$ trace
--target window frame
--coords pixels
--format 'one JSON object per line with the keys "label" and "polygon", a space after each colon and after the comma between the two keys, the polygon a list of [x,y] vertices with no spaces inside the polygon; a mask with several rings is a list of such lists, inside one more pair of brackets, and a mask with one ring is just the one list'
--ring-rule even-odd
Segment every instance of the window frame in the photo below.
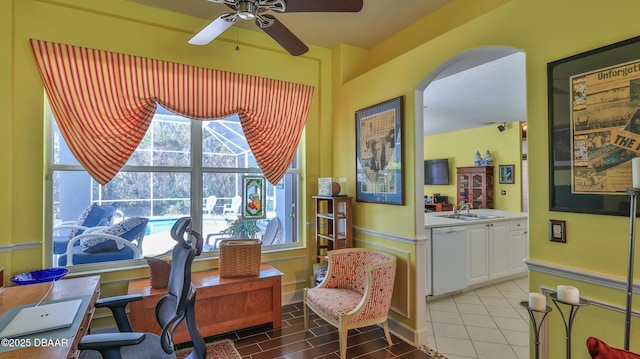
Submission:
{"label": "window frame", "polygon": [[[201,200],[193,200],[193,198],[203,199],[203,174],[211,173],[261,174],[260,168],[221,168],[213,171],[210,167],[204,167],[202,163],[202,135],[203,121],[190,120],[191,148],[189,166],[166,167],[125,165],[119,172],[189,173],[191,177],[190,190],[190,214],[193,228],[202,234],[203,218],[203,210]],[[79,172],[88,173],[80,164],[55,164],[55,158],[54,123],[55,119],[45,95],[45,134],[44,149],[46,161],[45,168],[45,185],[44,189],[45,201],[44,221],[45,227],[45,242],[43,246],[45,253],[45,264],[49,267],[56,265],[53,261],[53,217],[54,203],[53,199],[54,191],[53,185],[54,171]],[[297,176],[297,182],[294,191],[293,215],[295,219],[295,225],[294,234],[296,241],[282,244],[270,245],[262,248],[262,252],[276,252],[286,250],[304,248],[304,242],[302,237],[303,227],[300,222],[302,183],[300,158],[302,140],[299,142],[292,164],[285,174],[293,174]],[[123,260],[68,266],[71,273],[105,273],[143,267],[147,266],[146,259],[139,259]],[[202,254],[195,261],[211,260],[218,257],[219,250],[202,251]],[[114,262],[119,264],[114,266]]]}

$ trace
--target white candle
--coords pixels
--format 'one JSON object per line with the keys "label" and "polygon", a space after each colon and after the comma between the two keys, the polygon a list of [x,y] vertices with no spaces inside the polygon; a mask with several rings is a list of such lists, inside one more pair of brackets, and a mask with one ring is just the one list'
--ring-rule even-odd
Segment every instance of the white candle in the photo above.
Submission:
{"label": "white candle", "polygon": [[632,159],[632,184],[633,188],[640,188],[640,157],[636,157]]}
{"label": "white candle", "polygon": [[572,304],[579,304],[580,300],[580,296],[579,291],[576,287],[563,285],[557,285],[557,298],[561,301]]}
{"label": "white candle", "polygon": [[546,311],[546,296],[540,293],[539,293],[531,292],[533,293],[529,293],[529,308],[538,311]]}

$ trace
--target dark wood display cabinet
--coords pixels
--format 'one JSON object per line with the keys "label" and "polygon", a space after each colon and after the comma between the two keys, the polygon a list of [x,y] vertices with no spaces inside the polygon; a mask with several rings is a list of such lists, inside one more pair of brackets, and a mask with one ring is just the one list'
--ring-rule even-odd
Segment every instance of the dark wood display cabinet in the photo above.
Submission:
{"label": "dark wood display cabinet", "polygon": [[474,209],[484,208],[494,209],[494,168],[491,166],[473,166],[469,167],[457,167],[457,204],[464,202],[470,202]]}

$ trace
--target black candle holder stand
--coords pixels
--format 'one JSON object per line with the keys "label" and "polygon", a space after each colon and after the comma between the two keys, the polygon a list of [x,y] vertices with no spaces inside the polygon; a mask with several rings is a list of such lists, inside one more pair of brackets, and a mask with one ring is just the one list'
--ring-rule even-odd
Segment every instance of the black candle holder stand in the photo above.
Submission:
{"label": "black candle holder stand", "polygon": [[[540,332],[542,325],[548,314],[552,309],[550,306],[546,305],[545,311],[537,310],[529,307],[529,302],[527,301],[520,302],[520,306],[524,307],[528,311],[534,331],[535,358],[535,359],[539,359]],[[539,323],[536,320],[535,313],[539,313],[540,318]]]}
{"label": "black candle holder stand", "polygon": [[[579,303],[569,303],[561,300],[557,298],[557,292],[555,293],[550,293],[549,296],[552,300],[554,304],[558,309],[562,317],[565,326],[566,336],[566,358],[571,359],[571,335],[573,322],[577,313],[580,308],[589,304],[589,302],[583,298],[579,298]],[[560,309],[559,303],[570,307],[569,311],[568,316]]]}

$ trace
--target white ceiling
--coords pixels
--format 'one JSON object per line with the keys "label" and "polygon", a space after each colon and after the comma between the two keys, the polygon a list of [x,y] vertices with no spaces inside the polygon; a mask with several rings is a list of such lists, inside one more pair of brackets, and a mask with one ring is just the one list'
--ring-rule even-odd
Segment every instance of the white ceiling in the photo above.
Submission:
{"label": "white ceiling", "polygon": [[[425,135],[498,124],[503,122],[526,121],[524,54],[500,51],[479,51],[470,57],[455,61],[430,83],[424,93],[425,114],[424,129]],[[451,0],[364,0],[363,10],[358,13],[277,13],[273,14],[305,43],[330,48],[342,43],[368,49],[433,12]],[[231,10],[225,5],[204,0],[128,0],[138,3],[210,21]],[[235,26],[257,31],[261,31],[250,21],[240,21]],[[194,35],[208,23],[194,18],[193,31]]]}
{"label": "white ceiling", "polygon": [[[438,77],[430,83],[424,92],[424,135],[430,135],[465,129],[474,128],[491,125],[496,127],[505,122],[526,121],[526,98],[525,55],[522,51],[504,55],[505,50],[492,49],[481,54],[476,51],[474,56],[465,59],[471,63],[464,65],[465,69],[456,69],[463,62],[459,62],[449,67]],[[497,60],[486,57],[488,56],[498,56]]]}

